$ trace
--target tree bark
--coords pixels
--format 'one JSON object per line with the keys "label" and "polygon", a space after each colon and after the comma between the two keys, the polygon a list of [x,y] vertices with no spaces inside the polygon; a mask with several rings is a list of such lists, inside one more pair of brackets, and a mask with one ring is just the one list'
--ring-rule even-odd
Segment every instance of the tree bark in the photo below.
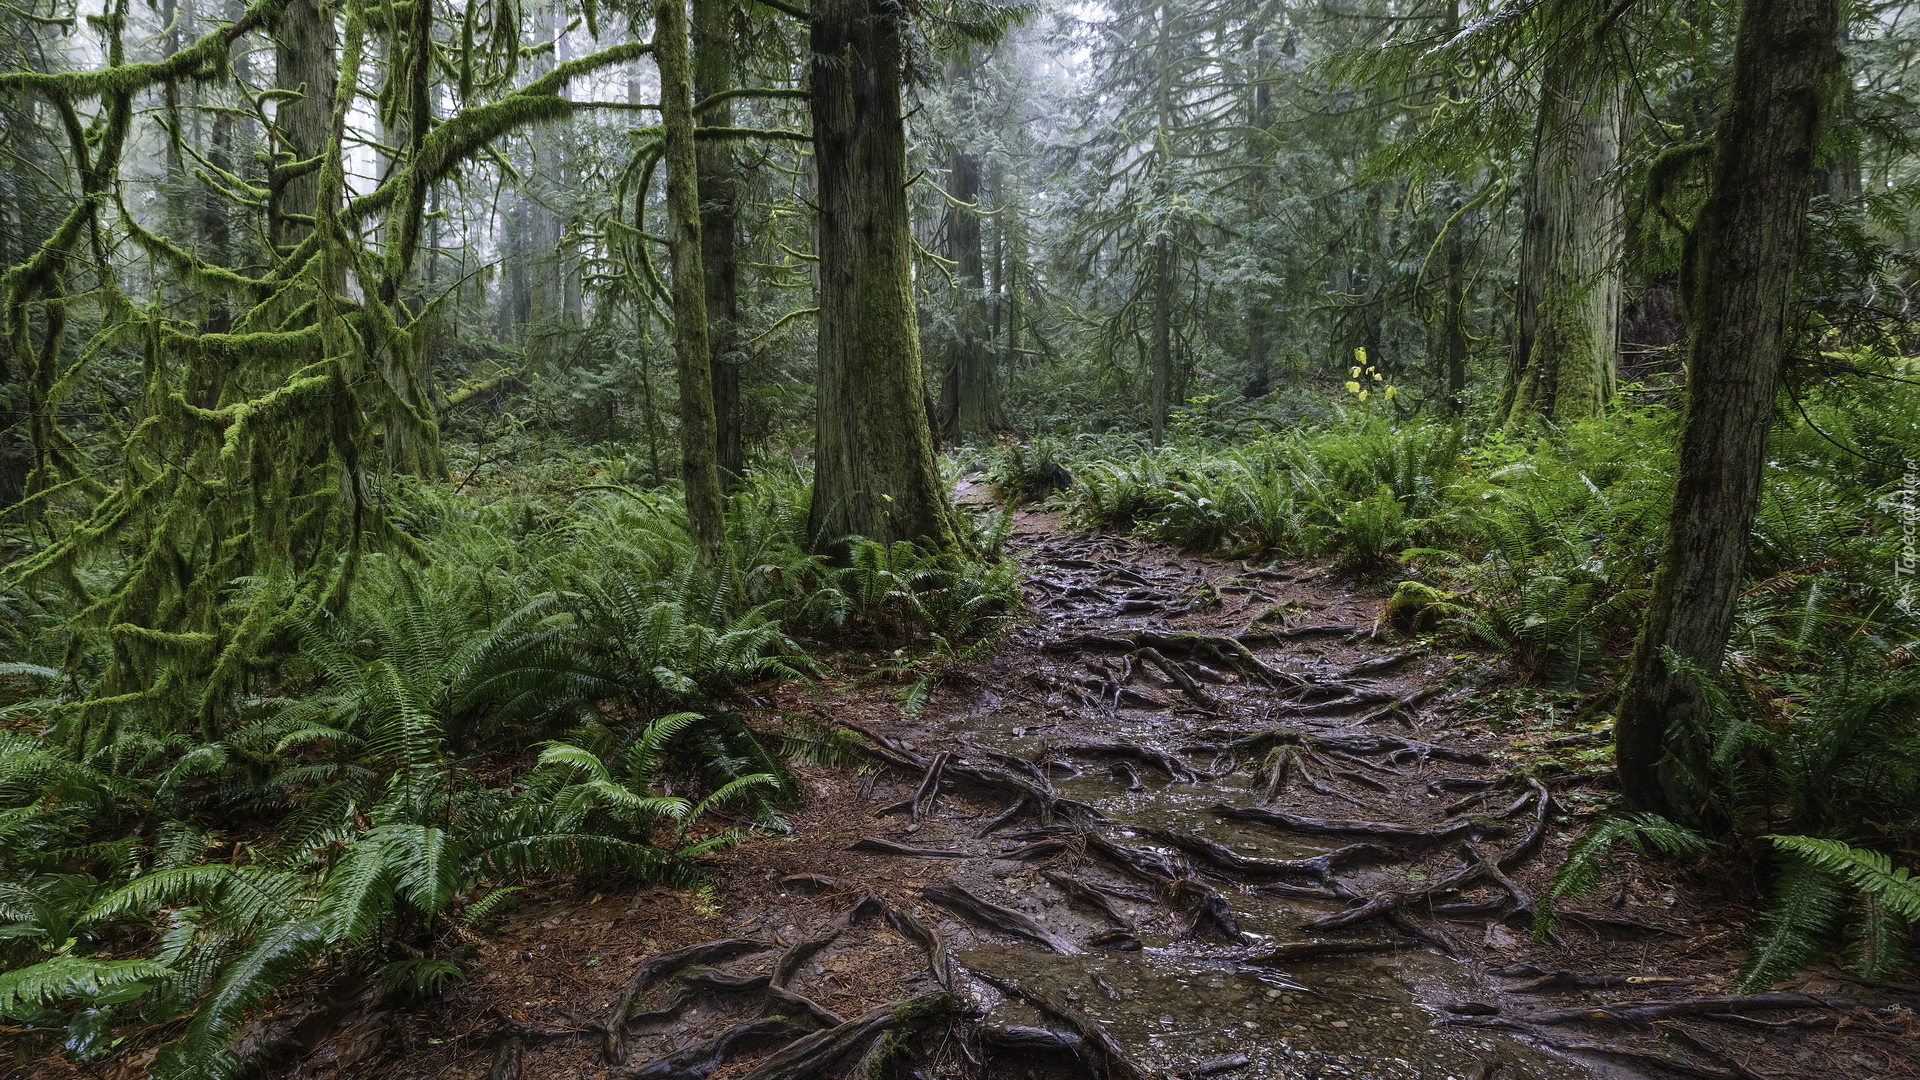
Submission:
{"label": "tree bark", "polygon": [[888,544],[905,538],[945,550],[955,543],[950,503],[940,477],[928,422],[912,282],[901,93],[904,12],[889,0],[815,0],[812,8],[810,86],[818,196],[819,299],[816,470],[808,525],[814,545],[825,550],[842,549],[845,538],[857,535]]}
{"label": "tree bark", "polygon": [[1155,448],[1163,443],[1168,413],[1168,401],[1171,378],[1171,308],[1173,265],[1170,208],[1171,133],[1172,119],[1172,71],[1168,53],[1172,16],[1170,5],[1162,4],[1158,11],[1159,25],[1157,52],[1157,105],[1155,211],[1161,220],[1153,244],[1154,299],[1151,330],[1152,346],[1150,441]]}
{"label": "tree bark", "polygon": [[[943,385],[942,417],[945,437],[955,443],[1002,427],[992,357],[986,344],[985,284],[981,221],[976,209],[982,194],[981,162],[964,148],[956,147],[950,157],[948,193],[952,201],[947,213],[947,257],[955,263],[955,323]],[[950,66],[948,75],[956,87],[956,107],[963,115],[970,110],[971,64],[964,59]]]}
{"label": "tree bark", "polygon": [[[1267,130],[1271,122],[1270,47],[1262,44],[1256,54],[1261,62],[1257,69],[1258,81],[1253,90],[1249,121],[1252,129],[1252,156],[1256,163],[1247,176],[1253,221],[1266,218],[1270,181],[1268,165],[1273,159],[1273,145]],[[1249,287],[1246,308],[1248,327],[1248,358],[1250,373],[1246,392],[1249,397],[1264,397],[1271,389],[1270,346],[1267,330],[1269,299],[1265,282],[1257,282]]]}
{"label": "tree bark", "polygon": [[660,75],[675,344],[679,383],[682,470],[689,524],[702,565],[717,566],[727,549],[723,493],[715,453],[715,412],[712,392],[706,302],[706,280],[702,266],[701,222],[695,128],[692,108],[689,33],[685,0],[660,0],[656,7],[653,51]]}
{"label": "tree bark", "polygon": [[1614,392],[1620,283],[1621,217],[1618,187],[1608,178],[1619,162],[1625,88],[1604,65],[1563,47],[1550,56],[1543,72],[1532,167],[1527,190],[1516,313],[1516,339],[1501,411],[1509,423],[1523,426],[1537,417],[1558,423],[1597,415]]}
{"label": "tree bark", "polygon": [[[741,359],[739,347],[738,220],[741,187],[731,141],[706,140],[697,147],[701,220],[701,250],[710,340],[710,365],[716,428],[716,454],[723,482],[731,487],[745,472],[741,406]],[[732,20],[736,10],[733,0],[694,0],[692,29],[694,98],[696,105],[733,87],[736,63]],[[733,107],[725,101],[698,110],[702,126],[725,127],[733,125]]]}
{"label": "tree bark", "polygon": [[1709,673],[1718,672],[1730,631],[1759,495],[1768,431],[1782,359],[1788,347],[1792,285],[1801,255],[1825,104],[1837,63],[1838,0],[1744,0],[1737,36],[1731,105],[1716,134],[1711,196],[1699,216],[1689,257],[1694,320],[1685,413],[1679,441],[1679,463],[1663,558],[1617,715],[1616,753],[1623,794],[1637,808],[1673,813],[1690,810],[1664,763],[1672,731],[1692,720],[1701,703],[1698,686],[1668,665],[1667,650]]}
{"label": "tree bark", "polygon": [[[1447,242],[1446,292],[1441,330],[1448,412],[1455,417],[1464,414],[1466,406],[1467,361],[1469,348],[1466,320],[1467,246],[1461,232],[1465,223],[1455,219],[1450,227]],[[1460,197],[1456,197],[1455,212],[1459,210]]]}
{"label": "tree bark", "polygon": [[290,0],[275,31],[275,88],[283,93],[276,105],[274,127],[277,134],[276,147],[279,157],[271,183],[270,223],[273,243],[284,247],[298,244],[310,233],[319,190],[319,169],[299,164],[320,157],[331,135],[333,107],[337,76],[337,38],[331,12],[322,8],[321,0]]}

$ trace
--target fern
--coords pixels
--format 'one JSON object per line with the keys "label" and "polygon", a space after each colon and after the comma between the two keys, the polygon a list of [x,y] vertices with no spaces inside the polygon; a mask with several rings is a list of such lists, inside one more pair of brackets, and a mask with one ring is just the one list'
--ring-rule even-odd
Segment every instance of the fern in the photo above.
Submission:
{"label": "fern", "polygon": [[1714,843],[1693,831],[1650,812],[1609,815],[1598,820],[1569,848],[1566,858],[1538,902],[1534,928],[1535,937],[1542,937],[1558,925],[1557,904],[1597,892],[1610,866],[1614,845],[1623,843],[1641,856],[1654,852],[1673,854],[1708,851]]}
{"label": "fern", "polygon": [[1822,938],[1831,932],[1839,917],[1845,899],[1836,876],[1811,859],[1789,858],[1773,878],[1773,904],[1762,914],[1754,943],[1739,973],[1736,986],[1744,991],[1771,985],[1801,967],[1820,950]]}
{"label": "fern", "polygon": [[0,972],[0,1015],[21,1019],[35,1011],[71,1001],[98,1002],[110,998],[125,1000],[129,992],[143,991],[150,982],[170,976],[174,972],[167,965],[144,959],[105,960],[62,954],[30,966]]}
{"label": "fern", "polygon": [[1824,870],[1841,876],[1872,901],[1909,920],[1920,920],[1920,883],[1907,868],[1894,866],[1891,858],[1884,853],[1853,847],[1837,840],[1803,836],[1771,835],[1765,838],[1780,849],[1791,852]]}

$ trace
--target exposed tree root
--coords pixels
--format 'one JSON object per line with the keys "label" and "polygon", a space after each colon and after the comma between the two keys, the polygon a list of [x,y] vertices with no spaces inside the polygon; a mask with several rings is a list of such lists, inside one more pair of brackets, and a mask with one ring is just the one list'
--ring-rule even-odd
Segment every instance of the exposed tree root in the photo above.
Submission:
{"label": "exposed tree root", "polygon": [[1678,986],[1695,984],[1704,980],[1693,978],[1636,976],[1620,974],[1599,974],[1581,973],[1565,970],[1547,970],[1528,964],[1493,970],[1490,974],[1504,978],[1515,978],[1527,980],[1505,987],[1508,993],[1526,993],[1568,990],[1608,989],[1626,986]]}
{"label": "exposed tree root", "polygon": [[1172,882],[1168,890],[1171,901],[1185,908],[1194,921],[1189,933],[1197,937],[1204,931],[1209,931],[1229,944],[1241,944],[1245,940],[1234,915],[1224,896],[1217,890],[1189,876]]}
{"label": "exposed tree root", "polygon": [[1152,663],[1166,674],[1185,695],[1204,711],[1214,713],[1219,712],[1219,703],[1213,699],[1183,667],[1169,660],[1155,648],[1142,647],[1133,654],[1137,659]]}
{"label": "exposed tree root", "polygon": [[946,765],[951,755],[946,752],[936,753],[928,766],[926,774],[911,801],[912,820],[918,821],[922,819],[924,810],[930,809],[937,798],[940,781]]}
{"label": "exposed tree root", "polygon": [[1486,875],[1490,864],[1479,858],[1471,858],[1465,865],[1435,878],[1420,888],[1403,890],[1389,890],[1378,893],[1360,905],[1304,923],[1302,930],[1317,931],[1345,926],[1399,909],[1404,909],[1436,895],[1457,889]]}
{"label": "exposed tree root", "polygon": [[1389,938],[1371,938],[1367,939],[1309,939],[1281,944],[1268,951],[1248,957],[1242,962],[1253,966],[1278,966],[1318,957],[1347,955],[1374,952],[1393,951],[1406,946],[1406,942]]}
{"label": "exposed tree root", "polygon": [[903,936],[919,944],[928,954],[929,968],[936,982],[945,989],[952,989],[953,979],[950,960],[944,941],[937,928],[919,919],[910,912],[896,908],[890,908],[887,912],[887,919],[890,925]]}
{"label": "exposed tree root", "polygon": [[1396,762],[1406,758],[1427,758],[1481,766],[1491,765],[1491,759],[1480,753],[1460,750],[1414,739],[1368,732],[1346,732],[1338,734],[1311,734],[1291,727],[1279,726],[1255,732],[1233,740],[1224,749],[1229,755],[1257,756],[1276,746],[1284,745],[1303,746],[1316,750],[1337,750],[1357,755],[1376,756],[1384,755]]}
{"label": "exposed tree root", "polygon": [[804,873],[786,876],[780,880],[779,885],[783,891],[804,895],[814,895],[840,893],[850,893],[858,890],[858,886],[851,880],[830,875]]}
{"label": "exposed tree root", "polygon": [[1157,1080],[1157,1075],[1136,1063],[1099,1023],[1043,995],[1025,990],[1016,983],[973,968],[968,968],[974,976],[1015,998],[1026,1001],[1047,1016],[1066,1025],[1077,1037],[1072,1051],[1094,1080]]}
{"label": "exposed tree root", "polygon": [[1481,1023],[1498,1026],[1508,1023],[1538,1026],[1547,1026],[1602,1021],[1636,1026],[1683,1017],[1709,1017],[1779,1010],[1818,1009],[1837,1011],[1870,1008],[1872,1003],[1851,997],[1794,993],[1762,993],[1747,995],[1721,995],[1660,1002],[1628,1002],[1500,1015],[1486,1018],[1462,1018],[1461,1023]]}
{"label": "exposed tree root", "polygon": [[816,1026],[831,1027],[845,1022],[842,1017],[810,998],[784,987],[769,984],[766,990],[769,1012],[805,1015],[815,1021]]}
{"label": "exposed tree root", "polygon": [[641,995],[673,973],[689,967],[709,965],[738,957],[772,949],[772,945],[747,939],[718,939],[659,954],[644,963],[629,980],[620,998],[600,1024],[606,1037],[603,1051],[610,1065],[624,1064],[626,1052],[626,1023]]}
{"label": "exposed tree root", "polygon": [[1076,955],[1083,951],[1074,942],[1055,934],[1024,913],[983,900],[955,883],[948,882],[924,887],[921,894],[929,901],[953,911],[970,922],[1034,942],[1062,955]]}
{"label": "exposed tree root", "polygon": [[1074,1053],[1081,1038],[1077,1033],[1035,1026],[1014,1025],[1002,1027],[984,1027],[979,1035],[984,1044],[997,1050],[1027,1053],[1037,1052]]}
{"label": "exposed tree root", "polygon": [[786,988],[804,963],[821,950],[835,941],[843,931],[837,928],[823,936],[800,941],[790,947],[777,959],[771,975],[771,985]]}
{"label": "exposed tree root", "polygon": [[784,1045],[816,1029],[814,1025],[801,1023],[785,1016],[776,1016],[735,1024],[712,1039],[676,1050],[637,1069],[616,1070],[613,1075],[634,1080],[702,1080],[725,1064],[743,1055],[771,1045]]}
{"label": "exposed tree root", "polygon": [[1159,770],[1177,782],[1193,782],[1204,778],[1173,755],[1123,739],[1110,742],[1089,742],[1058,744],[1049,748],[1052,753],[1078,755],[1135,762]]}
{"label": "exposed tree root", "polygon": [[849,851],[872,853],[909,857],[939,859],[963,859],[972,857],[969,853],[955,850],[922,848],[898,843],[880,838],[866,837],[847,847]]}
{"label": "exposed tree root", "polygon": [[[1143,653],[1150,650],[1161,657],[1174,656],[1210,661],[1250,680],[1274,687],[1291,687],[1304,682],[1301,677],[1272,668],[1253,653],[1243,639],[1229,636],[1194,633],[1164,633],[1141,629],[1103,635],[1082,635],[1050,643],[1042,647],[1049,652],[1092,651]],[[1169,670],[1170,678],[1180,679]]]}
{"label": "exposed tree root", "polygon": [[1042,876],[1070,899],[1097,910],[1119,929],[1133,930],[1133,920],[1116,906],[1114,895],[1098,886],[1067,874],[1055,871],[1043,871]]}
{"label": "exposed tree root", "polygon": [[[1086,822],[1104,822],[1106,818],[1091,806],[1057,796],[1043,773],[1029,762],[1022,762],[1036,779],[1020,776],[1011,771],[950,761],[944,772],[989,789],[1014,793],[1030,798],[1039,809],[1043,820],[1051,820],[1055,814]],[[868,741],[867,751],[884,762],[923,777],[930,764],[929,760],[906,750],[890,739],[862,725],[836,718],[835,725],[857,732]]]}
{"label": "exposed tree root", "polygon": [[1139,827],[1137,832],[1202,859],[1221,869],[1246,877],[1271,877],[1308,876],[1323,883],[1331,879],[1333,868],[1336,864],[1370,858],[1391,858],[1394,853],[1384,848],[1365,844],[1354,844],[1310,858],[1285,860],[1243,856],[1220,844],[1205,838],[1154,827]]}
{"label": "exposed tree root", "polygon": [[1156,852],[1115,843],[1099,833],[1084,832],[1086,850],[1126,873],[1157,887],[1163,887],[1168,882],[1188,875],[1184,864],[1176,863]]}
{"label": "exposed tree root", "polygon": [[1211,808],[1212,812],[1224,817],[1255,822],[1286,831],[1317,835],[1370,837],[1405,846],[1419,848],[1437,847],[1469,837],[1491,836],[1506,830],[1497,823],[1482,819],[1468,818],[1429,827],[1407,825],[1399,823],[1320,818],[1283,813],[1259,807],[1239,807],[1226,804],[1218,804]]}
{"label": "exposed tree root", "polygon": [[867,1050],[875,1037],[884,1033],[917,1031],[931,1025],[961,1017],[966,1011],[962,998],[942,990],[882,1006],[834,1027],[802,1037],[766,1059],[744,1076],[743,1080],[807,1080],[822,1075],[837,1062],[856,1052]]}

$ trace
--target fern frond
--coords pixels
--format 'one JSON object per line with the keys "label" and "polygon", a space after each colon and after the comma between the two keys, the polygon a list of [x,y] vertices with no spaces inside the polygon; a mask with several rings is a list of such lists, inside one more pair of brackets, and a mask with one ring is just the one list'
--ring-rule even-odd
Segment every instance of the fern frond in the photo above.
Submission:
{"label": "fern frond", "polygon": [[67,1001],[91,1001],[111,994],[117,996],[136,986],[170,976],[174,971],[167,965],[144,959],[100,960],[89,957],[62,955],[29,966],[0,973],[0,1015],[17,1017]]}

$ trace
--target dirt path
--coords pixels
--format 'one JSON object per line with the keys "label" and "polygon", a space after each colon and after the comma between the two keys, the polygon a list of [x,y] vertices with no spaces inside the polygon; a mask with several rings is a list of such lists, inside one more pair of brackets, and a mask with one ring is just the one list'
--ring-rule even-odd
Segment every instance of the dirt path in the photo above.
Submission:
{"label": "dirt path", "polygon": [[[401,1054],[399,1075],[792,1080],[853,1066],[924,1077],[1549,1078],[1682,1075],[1720,1077],[1895,1074],[1908,1064],[1913,1014],[1862,1012],[1858,1002],[1714,1000],[1738,940],[1709,905],[1675,903],[1673,881],[1624,878],[1616,905],[1596,905],[1549,944],[1527,938],[1528,906],[1565,847],[1560,807],[1576,779],[1511,771],[1506,741],[1460,722],[1474,703],[1440,698],[1448,660],[1409,653],[1376,629],[1379,607],[1308,564],[1258,567],[1183,557],[1126,538],[1073,536],[1039,513],[1020,517],[1013,545],[1029,572],[1030,618],[983,661],[947,679],[921,715],[903,718],[888,686],[778,690],[768,713],[856,730],[873,771],[802,770],[813,796],[787,838],[749,843],[726,857],[711,896],[544,896],[472,953],[474,980],[374,1052],[336,1035],[296,1075],[360,1075],[380,1054]],[[1667,1010],[1572,1025],[1601,1005],[1652,1001]],[[1795,1021],[1801,1016],[1854,1034],[1817,1039]]]}

